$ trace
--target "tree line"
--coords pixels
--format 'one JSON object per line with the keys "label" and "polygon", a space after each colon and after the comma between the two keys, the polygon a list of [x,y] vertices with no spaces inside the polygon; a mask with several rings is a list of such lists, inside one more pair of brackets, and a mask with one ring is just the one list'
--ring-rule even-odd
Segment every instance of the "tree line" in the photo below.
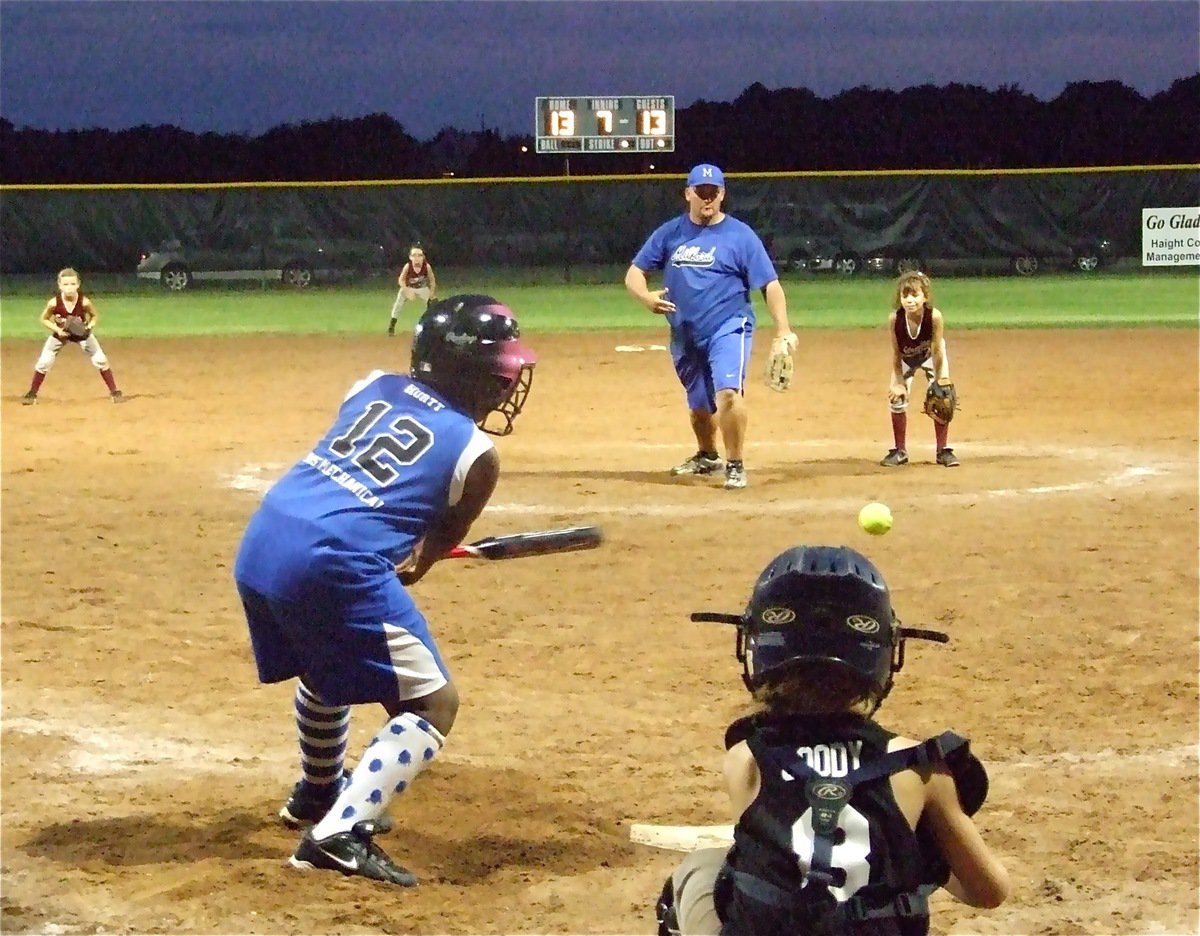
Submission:
{"label": "tree line", "polygon": [[676,149],[671,154],[572,155],[568,158],[535,154],[532,135],[446,128],[426,142],[414,138],[394,116],[383,114],[281,125],[257,136],[190,132],[171,126],[51,131],[16,126],[0,118],[0,184],[95,184],[337,181],[600,174],[683,173],[696,161],[710,161],[736,172],[1049,168],[1200,163],[1200,72],[1148,98],[1117,81],[1072,83],[1052,100],[1042,101],[1014,85],[992,90],[972,85],[923,86],[897,91],[858,87],[824,99],[806,89],[769,89],[756,82],[730,102],[699,101],[676,111]]}

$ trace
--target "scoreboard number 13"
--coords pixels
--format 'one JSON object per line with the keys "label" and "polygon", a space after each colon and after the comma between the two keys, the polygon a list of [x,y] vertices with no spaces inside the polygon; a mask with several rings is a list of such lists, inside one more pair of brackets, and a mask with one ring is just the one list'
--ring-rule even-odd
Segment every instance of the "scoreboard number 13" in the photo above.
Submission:
{"label": "scoreboard number 13", "polygon": [[549,111],[548,128],[548,135],[555,137],[571,137],[575,135],[575,111],[567,109]]}
{"label": "scoreboard number 13", "polygon": [[644,135],[665,135],[667,131],[667,110],[659,108],[638,110],[639,132]]}
{"label": "scoreboard number 13", "polygon": [[669,152],[674,150],[674,96],[634,96],[598,97],[540,97],[536,99],[536,151],[540,153],[603,152]]}

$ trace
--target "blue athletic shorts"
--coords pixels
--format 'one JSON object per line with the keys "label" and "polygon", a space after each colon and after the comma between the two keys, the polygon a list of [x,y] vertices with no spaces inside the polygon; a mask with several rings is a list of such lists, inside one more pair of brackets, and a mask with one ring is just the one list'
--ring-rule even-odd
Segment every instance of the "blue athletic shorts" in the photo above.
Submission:
{"label": "blue athletic shorts", "polygon": [[247,620],[260,681],[266,684],[303,676],[307,685],[328,705],[402,701],[426,696],[448,683],[449,675],[425,619],[396,580],[387,615],[364,620],[347,619],[344,607],[331,595],[323,597],[310,593],[301,602],[273,599],[238,581],[237,585]]}
{"label": "blue athletic shorts", "polygon": [[716,334],[706,339],[698,338],[685,326],[673,331],[671,339],[671,351],[677,375],[685,390],[689,410],[716,412],[715,393],[728,388],[743,393],[747,368],[752,349],[754,324],[751,318],[745,317],[730,321]]}

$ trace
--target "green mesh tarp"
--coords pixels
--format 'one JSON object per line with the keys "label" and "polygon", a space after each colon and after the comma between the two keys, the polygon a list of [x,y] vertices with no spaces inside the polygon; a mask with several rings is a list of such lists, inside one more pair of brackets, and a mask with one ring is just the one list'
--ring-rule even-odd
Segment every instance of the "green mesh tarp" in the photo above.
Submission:
{"label": "green mesh tarp", "polygon": [[[41,274],[69,264],[90,272],[134,273],[141,252],[170,239],[195,248],[258,243],[281,237],[358,241],[384,245],[388,267],[402,263],[409,244],[420,241],[435,264],[529,266],[554,264],[627,263],[652,228],[682,208],[682,179],[644,176],[305,185],[107,188],[7,188],[0,192],[0,274]],[[1142,208],[1200,204],[1200,171],[1166,167],[1122,171],[730,175],[726,210],[752,224],[779,261],[823,243],[860,256],[878,252],[924,259],[1067,254],[1104,239],[1117,256],[1139,255]]]}

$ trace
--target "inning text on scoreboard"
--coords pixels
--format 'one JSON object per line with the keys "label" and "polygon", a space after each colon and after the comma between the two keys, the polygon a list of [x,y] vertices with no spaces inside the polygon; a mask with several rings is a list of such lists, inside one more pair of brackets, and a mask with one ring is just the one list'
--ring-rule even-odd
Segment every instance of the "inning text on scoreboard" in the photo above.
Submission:
{"label": "inning text on scoreboard", "polygon": [[536,152],[541,153],[651,153],[674,151],[674,96],[645,96],[546,96],[535,99]]}

